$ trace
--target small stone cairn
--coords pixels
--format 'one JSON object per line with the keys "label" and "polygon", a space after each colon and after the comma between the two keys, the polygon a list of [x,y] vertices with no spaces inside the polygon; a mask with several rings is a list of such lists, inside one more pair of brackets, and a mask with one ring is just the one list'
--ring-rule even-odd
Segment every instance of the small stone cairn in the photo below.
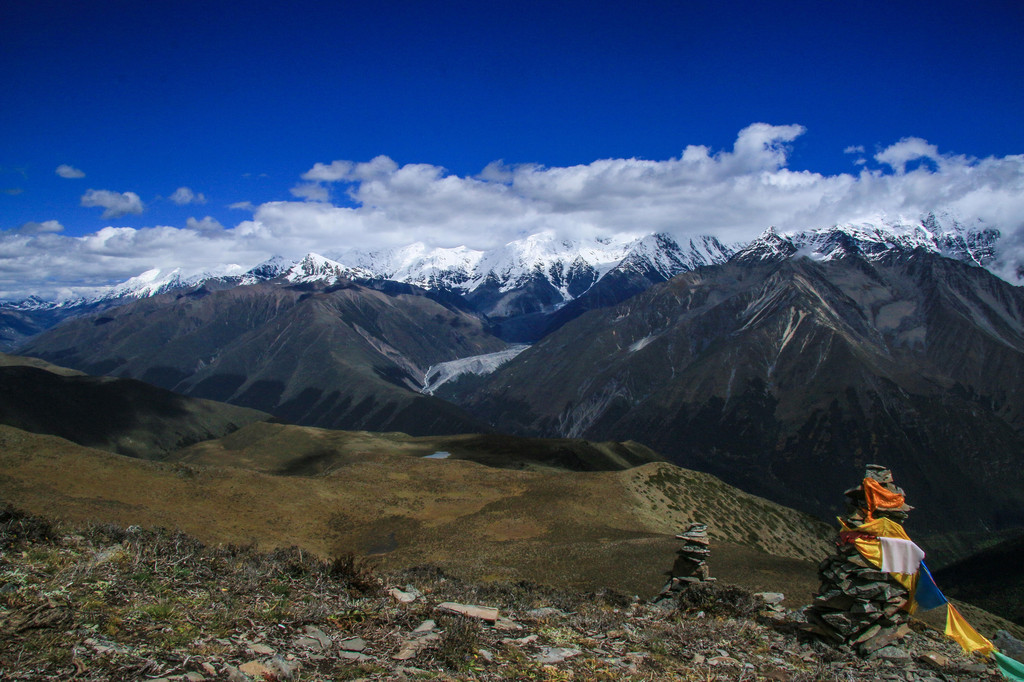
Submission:
{"label": "small stone cairn", "polygon": [[[808,624],[806,629],[835,643],[848,645],[861,655],[867,656],[900,639],[909,632],[907,612],[903,609],[909,598],[906,588],[863,558],[852,543],[839,543],[835,554],[825,559],[819,566],[820,588],[812,605],[806,611]],[[867,500],[862,485],[846,491],[848,509],[844,521],[848,527],[857,527],[868,520]],[[887,491],[903,495],[903,490],[894,484],[891,471],[881,465],[867,465],[865,476],[879,482]],[[902,525],[912,507],[905,504],[900,508],[875,510],[874,518],[886,517]]]}
{"label": "small stone cairn", "polygon": [[713,582],[717,579],[710,576],[707,560],[710,554],[710,541],[707,535],[707,525],[702,523],[691,523],[686,531],[675,536],[685,544],[677,551],[677,557],[672,570],[671,578],[658,596],[653,600],[656,604],[664,601],[677,602],[679,595],[688,585],[704,582]]}

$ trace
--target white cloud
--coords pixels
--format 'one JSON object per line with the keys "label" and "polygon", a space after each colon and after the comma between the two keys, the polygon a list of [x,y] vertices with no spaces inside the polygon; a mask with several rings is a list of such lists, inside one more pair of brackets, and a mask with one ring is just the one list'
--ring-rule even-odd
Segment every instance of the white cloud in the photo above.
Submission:
{"label": "white cloud", "polygon": [[843,150],[844,154],[862,154],[866,151],[863,145],[852,145],[847,147]]}
{"label": "white cloud", "polygon": [[925,140],[915,137],[902,139],[874,156],[875,160],[888,165],[898,173],[903,173],[908,162],[922,158],[926,158],[935,161],[940,161],[941,157],[936,145],[930,144]]}
{"label": "white cloud", "polygon": [[190,216],[186,221],[186,229],[203,232],[220,231],[225,227],[218,221],[210,216],[206,216],[200,220]]}
{"label": "white cloud", "polygon": [[[494,247],[545,229],[567,239],[665,231],[680,240],[708,233],[729,241],[749,240],[771,224],[784,231],[871,219],[880,215],[916,217],[929,211],[950,211],[965,222],[982,221],[1007,233],[1004,262],[1009,273],[1017,253],[1024,250],[1024,154],[979,159],[943,152],[936,145],[918,138],[904,138],[865,160],[855,172],[829,175],[790,167],[788,147],[805,130],[799,125],[779,126],[757,123],[740,131],[731,149],[717,151],[703,145],[687,145],[678,157],[662,160],[612,158],[566,167],[493,162],[475,176],[460,176],[430,164],[399,164],[384,155],[367,162],[342,160],[314,164],[293,191],[298,200],[232,204],[232,208],[252,211],[251,217],[225,229],[211,217],[189,220],[184,227],[110,228],[79,238],[43,229],[0,232],[0,297],[70,290],[126,279],[156,266],[195,272],[228,262],[251,266],[274,254],[297,258],[308,252],[339,253],[349,247],[375,248],[398,246],[420,241],[430,246]],[[92,191],[83,198],[83,205],[104,206],[113,216],[143,210],[136,194]],[[345,205],[331,204],[328,187],[345,194]],[[908,163],[923,158],[930,162],[908,168]]]}
{"label": "white cloud", "polygon": [[229,205],[228,208],[236,210],[242,210],[252,212],[256,210],[256,206],[252,202],[248,201],[239,201],[241,202],[236,202]]}
{"label": "white cloud", "polygon": [[66,164],[62,164],[57,167],[55,171],[58,176],[68,179],[77,179],[85,177],[85,173],[82,171],[76,168]]}
{"label": "white cloud", "polygon": [[38,222],[31,221],[23,224],[16,229],[21,234],[29,234],[58,233],[64,231],[64,226],[56,220],[46,220],[48,221]]}
{"label": "white cloud", "polygon": [[179,188],[168,198],[178,205],[197,204],[206,204],[206,197],[201,193],[195,193],[189,188],[184,186]]}
{"label": "white cloud", "polygon": [[310,201],[327,202],[330,198],[328,189],[322,184],[315,182],[308,182],[306,183],[301,183],[293,187],[289,190],[293,196]]}
{"label": "white cloud", "polygon": [[336,160],[329,164],[316,163],[313,168],[300,176],[303,180],[317,182],[333,182],[348,179],[354,165],[352,162]]}
{"label": "white cloud", "polygon": [[102,215],[104,219],[120,217],[129,214],[141,214],[144,209],[144,205],[139,196],[133,192],[125,192],[121,193],[108,190],[97,190],[89,189],[81,198],[81,205],[87,207],[101,207],[105,209]]}

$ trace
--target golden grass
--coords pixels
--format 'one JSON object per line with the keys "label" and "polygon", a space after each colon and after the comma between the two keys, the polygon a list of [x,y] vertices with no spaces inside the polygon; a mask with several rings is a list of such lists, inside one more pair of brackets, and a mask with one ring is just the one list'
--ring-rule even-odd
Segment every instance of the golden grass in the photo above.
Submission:
{"label": "golden grass", "polygon": [[[470,579],[530,580],[560,586],[590,589],[607,586],[648,597],[664,583],[679,543],[671,537],[693,519],[708,522],[713,539],[712,572],[761,589],[777,589],[781,580],[805,593],[815,587],[815,565],[807,561],[822,544],[821,525],[800,514],[738,491],[713,478],[659,463],[624,471],[590,473],[521,471],[493,468],[458,459],[433,460],[416,457],[437,446],[398,434],[345,433],[291,426],[255,424],[227,437],[192,447],[179,462],[146,462],[78,446],[61,439],[0,427],[0,497],[30,512],[80,523],[98,521],[182,529],[208,543],[257,543],[263,548],[295,545],[326,557],[347,553],[377,554],[385,569],[426,563],[439,564]],[[331,464],[326,472],[315,476],[278,476],[255,469],[276,470],[282,462],[317,451]]]}

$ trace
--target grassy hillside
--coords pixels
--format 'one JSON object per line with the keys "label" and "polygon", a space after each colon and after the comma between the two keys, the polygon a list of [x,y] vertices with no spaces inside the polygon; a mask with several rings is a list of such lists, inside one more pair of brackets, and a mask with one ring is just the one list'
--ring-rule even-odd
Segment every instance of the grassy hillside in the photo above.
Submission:
{"label": "grassy hillside", "polygon": [[83,445],[146,459],[160,459],[170,452],[197,442],[227,434],[242,426],[269,418],[268,414],[252,409],[183,396],[134,380],[87,376],[34,359],[0,354],[0,423],[37,433],[57,435]]}
{"label": "grassy hillside", "polygon": [[260,422],[249,426],[221,439],[198,444],[175,453],[171,459],[188,463],[237,466],[269,473],[288,475],[314,475],[328,472],[356,461],[370,454],[401,454],[413,457],[433,457],[477,462],[491,467],[528,470],[604,471],[624,469],[641,464],[664,460],[656,453],[641,444],[611,442],[595,443],[579,439],[534,439],[496,434],[476,434],[414,437],[398,432],[339,431]]}
{"label": "grassy hillside", "polygon": [[[336,459],[328,473],[312,476],[279,476],[248,468],[176,462],[145,462],[85,448],[63,440],[0,426],[0,496],[27,510],[78,522],[101,521],[183,529],[206,542],[256,543],[265,548],[294,545],[325,557],[351,552],[378,555],[384,567],[401,567],[424,563],[440,564],[475,579],[531,580],[581,589],[605,586],[649,596],[659,589],[673,563],[678,542],[671,536],[693,519],[706,520],[715,544],[711,562],[713,573],[766,590],[777,576],[788,576],[792,598],[806,601],[817,586],[814,563],[828,552],[831,529],[802,514],[737,491],[710,476],[694,474],[665,463],[653,463],[622,471],[589,472],[504,470],[458,459],[433,460],[392,451],[365,449]],[[262,427],[240,431],[224,441],[234,446],[236,463],[260,466],[258,431],[275,430]],[[314,439],[325,431],[282,426],[277,433]],[[252,434],[255,443],[240,443],[238,438]]]}

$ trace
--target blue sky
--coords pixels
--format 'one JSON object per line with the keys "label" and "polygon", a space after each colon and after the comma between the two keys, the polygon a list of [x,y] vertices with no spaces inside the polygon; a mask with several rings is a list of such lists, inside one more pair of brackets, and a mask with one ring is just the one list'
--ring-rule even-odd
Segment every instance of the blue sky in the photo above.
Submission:
{"label": "blue sky", "polygon": [[[772,222],[854,219],[864,213],[938,208],[953,186],[952,208],[1014,232],[1022,222],[1019,155],[1024,153],[1024,42],[1024,5],[1018,2],[527,2],[43,2],[0,4],[0,294],[114,282],[144,269],[226,258],[249,261],[272,252],[350,245],[388,246],[411,238],[446,247],[475,236],[483,246],[541,226],[572,236],[659,228],[747,236]],[[783,173],[784,194],[713,216],[691,202],[723,195],[700,191],[732,172],[734,192],[765,173]],[[628,165],[594,166],[604,160],[650,160],[654,165],[629,168],[636,193],[609,207],[607,184],[620,180]],[[699,175],[664,164],[682,158],[687,147],[704,148],[714,167]],[[1010,197],[997,211],[976,214],[979,175],[985,177],[984,193]],[[393,163],[325,174],[310,173],[337,160],[364,164],[382,155]],[[505,222],[479,223],[490,197],[499,204],[513,194],[517,201],[495,209]],[[45,253],[61,253],[63,274],[39,270]],[[672,186],[692,195],[690,204],[673,201]],[[756,155],[739,154],[738,138],[754,144]],[[663,212],[642,213],[636,203],[665,207]],[[639,186],[653,176],[656,190]]]}

